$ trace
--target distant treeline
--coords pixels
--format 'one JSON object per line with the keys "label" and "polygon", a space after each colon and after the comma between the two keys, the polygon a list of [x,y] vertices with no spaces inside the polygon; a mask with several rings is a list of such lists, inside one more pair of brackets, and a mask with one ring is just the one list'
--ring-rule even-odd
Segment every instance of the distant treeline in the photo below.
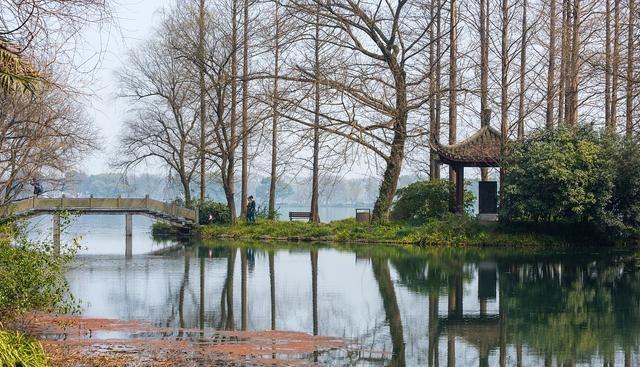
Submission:
{"label": "distant treeline", "polygon": [[[148,194],[153,198],[167,201],[182,198],[182,186],[174,177],[157,174],[141,174],[124,176],[120,174],[112,173],[89,175],[79,172],[67,175],[63,191],[66,195],[73,196],[118,197],[142,197]],[[377,197],[379,185],[379,179],[370,177],[348,178],[340,178],[335,176],[322,178],[322,198],[321,205],[326,206],[344,206],[349,207],[363,205],[370,207]],[[284,206],[308,206],[311,195],[311,177],[298,178],[281,177],[278,187],[278,204]],[[249,190],[251,195],[255,196],[259,203],[267,203],[269,194],[269,176],[254,176],[249,179]],[[216,177],[211,177],[207,186],[206,196],[213,201],[226,202],[224,192],[220,182]],[[405,175],[400,177],[400,185],[404,186],[419,179],[416,175]],[[197,192],[197,183],[193,183],[192,191]],[[239,193],[240,182],[237,182],[238,189]]]}

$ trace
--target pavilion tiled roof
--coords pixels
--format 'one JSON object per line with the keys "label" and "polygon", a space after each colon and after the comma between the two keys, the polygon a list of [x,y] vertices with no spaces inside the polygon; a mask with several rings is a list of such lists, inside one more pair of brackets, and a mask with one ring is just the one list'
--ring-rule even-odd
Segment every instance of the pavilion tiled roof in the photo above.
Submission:
{"label": "pavilion tiled roof", "polygon": [[441,145],[434,136],[432,137],[431,146],[435,149],[443,163],[450,164],[461,164],[467,166],[499,166],[501,159],[501,152],[502,140],[501,133],[490,126],[486,125],[468,138],[458,143],[451,145]]}

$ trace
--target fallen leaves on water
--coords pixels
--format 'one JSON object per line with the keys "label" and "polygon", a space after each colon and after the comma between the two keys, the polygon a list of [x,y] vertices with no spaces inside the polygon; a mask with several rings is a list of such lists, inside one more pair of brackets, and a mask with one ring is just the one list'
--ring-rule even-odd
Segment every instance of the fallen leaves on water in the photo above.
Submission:
{"label": "fallen leaves on water", "polygon": [[146,323],[106,319],[88,318],[43,314],[34,314],[23,321],[21,328],[42,338],[45,349],[51,358],[50,362],[53,367],[141,367],[152,366],[156,367],[235,366],[318,366],[317,358],[320,353],[344,349],[348,347],[344,341],[333,338],[313,336],[305,333],[286,331],[224,331],[193,329],[174,329],[154,326]]}

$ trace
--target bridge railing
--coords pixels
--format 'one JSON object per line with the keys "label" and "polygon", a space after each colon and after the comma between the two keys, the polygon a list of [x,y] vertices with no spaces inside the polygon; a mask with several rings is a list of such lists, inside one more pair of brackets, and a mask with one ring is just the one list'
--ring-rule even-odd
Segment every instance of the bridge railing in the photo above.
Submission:
{"label": "bridge railing", "polygon": [[166,215],[177,218],[183,218],[194,222],[198,221],[196,210],[181,207],[174,203],[166,203],[146,197],[142,198],[68,198],[64,196],[60,198],[46,198],[34,197],[15,202],[11,204],[7,207],[7,214],[19,215],[34,211],[51,211],[64,210],[81,211],[120,210],[125,211],[129,210],[134,211],[148,211]]}

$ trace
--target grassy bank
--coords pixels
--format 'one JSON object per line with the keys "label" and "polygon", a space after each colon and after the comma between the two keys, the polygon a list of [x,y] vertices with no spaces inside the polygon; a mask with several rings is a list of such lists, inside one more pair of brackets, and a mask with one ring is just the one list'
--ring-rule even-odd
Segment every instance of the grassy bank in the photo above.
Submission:
{"label": "grassy bank", "polygon": [[408,244],[422,246],[556,246],[585,245],[602,245],[604,241],[583,230],[574,230],[566,228],[542,228],[531,225],[517,224],[481,223],[474,219],[454,216],[439,220],[433,220],[421,225],[411,225],[403,223],[375,224],[362,224],[350,219],[319,224],[313,224],[305,222],[293,222],[263,221],[253,225],[240,224],[235,226],[221,225],[208,225],[201,228],[202,236],[205,240],[214,238],[291,241],[318,241]]}

